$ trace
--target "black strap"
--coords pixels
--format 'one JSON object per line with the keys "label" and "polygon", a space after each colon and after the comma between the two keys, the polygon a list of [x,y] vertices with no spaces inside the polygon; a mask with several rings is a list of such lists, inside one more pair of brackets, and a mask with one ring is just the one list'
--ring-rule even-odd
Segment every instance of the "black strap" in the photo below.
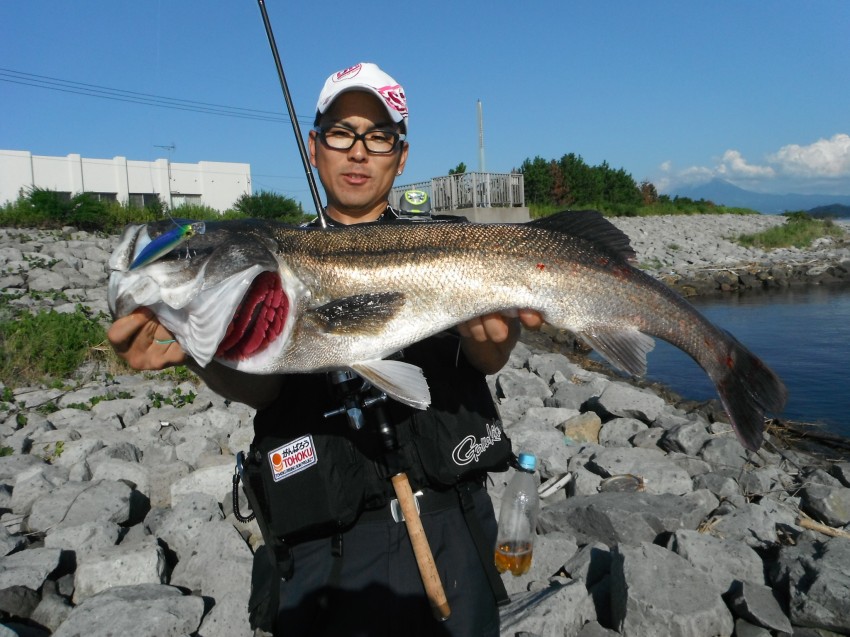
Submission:
{"label": "black strap", "polygon": [[468,481],[460,483],[456,486],[460,499],[464,517],[486,574],[497,605],[501,606],[509,603],[510,599],[500,575],[495,567],[494,558],[494,547],[489,546],[478,518],[475,513],[475,504],[471,494],[472,484]]}

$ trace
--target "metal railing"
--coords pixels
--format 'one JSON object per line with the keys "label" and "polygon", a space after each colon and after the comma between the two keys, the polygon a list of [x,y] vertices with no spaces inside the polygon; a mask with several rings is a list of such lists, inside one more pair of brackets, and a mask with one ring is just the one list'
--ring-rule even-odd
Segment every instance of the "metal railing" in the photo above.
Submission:
{"label": "metal railing", "polygon": [[413,189],[423,190],[429,193],[433,212],[437,212],[467,208],[490,207],[524,207],[524,182],[522,173],[490,173],[470,172],[434,178],[429,181],[394,187],[390,194],[390,204],[397,207],[404,192]]}

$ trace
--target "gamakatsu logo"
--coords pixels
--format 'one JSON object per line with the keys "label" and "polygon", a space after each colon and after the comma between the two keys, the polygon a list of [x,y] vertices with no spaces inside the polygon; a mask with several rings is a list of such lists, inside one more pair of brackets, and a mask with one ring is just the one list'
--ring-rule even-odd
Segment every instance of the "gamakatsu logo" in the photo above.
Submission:
{"label": "gamakatsu logo", "polygon": [[478,462],[479,458],[488,448],[501,440],[502,436],[502,431],[498,424],[488,424],[486,425],[487,435],[483,437],[478,442],[473,435],[466,436],[455,448],[452,453],[452,458],[455,463],[460,466],[464,466],[472,462]]}

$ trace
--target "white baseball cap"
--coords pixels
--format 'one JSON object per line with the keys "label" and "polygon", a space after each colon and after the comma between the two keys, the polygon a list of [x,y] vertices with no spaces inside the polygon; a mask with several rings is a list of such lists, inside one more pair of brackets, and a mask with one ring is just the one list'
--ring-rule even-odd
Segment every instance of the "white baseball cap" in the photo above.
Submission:
{"label": "white baseball cap", "polygon": [[390,76],[380,69],[376,64],[364,62],[334,73],[328,77],[320,94],[317,105],[316,126],[321,116],[327,111],[335,99],[344,92],[355,90],[363,90],[371,93],[378,97],[384,105],[393,122],[402,124],[405,133],[407,132],[408,114],[407,102],[403,87]]}

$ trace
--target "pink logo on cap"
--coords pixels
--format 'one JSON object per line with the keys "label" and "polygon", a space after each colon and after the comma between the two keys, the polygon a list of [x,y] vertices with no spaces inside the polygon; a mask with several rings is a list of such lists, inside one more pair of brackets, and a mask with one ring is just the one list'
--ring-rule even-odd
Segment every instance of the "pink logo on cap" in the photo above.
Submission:
{"label": "pink logo on cap", "polygon": [[387,105],[389,107],[398,112],[404,117],[408,114],[406,98],[402,88],[400,85],[392,85],[394,86],[377,87],[376,90],[380,93]]}
{"label": "pink logo on cap", "polygon": [[362,68],[362,64],[360,62],[356,65],[348,68],[338,72],[333,76],[333,81],[336,82],[351,78],[357,75]]}

